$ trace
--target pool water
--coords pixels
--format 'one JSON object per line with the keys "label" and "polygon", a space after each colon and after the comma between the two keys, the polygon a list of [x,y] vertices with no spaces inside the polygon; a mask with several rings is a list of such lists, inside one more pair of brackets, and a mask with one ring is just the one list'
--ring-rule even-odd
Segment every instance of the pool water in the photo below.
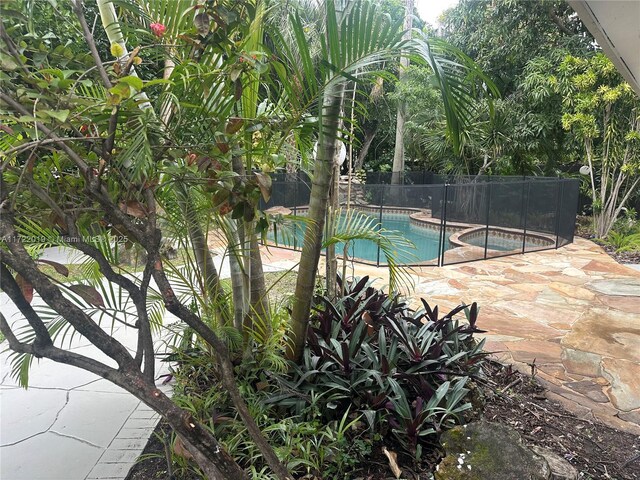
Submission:
{"label": "pool water", "polygon": [[[522,251],[523,247],[523,240],[520,238],[504,238],[496,235],[492,235],[490,231],[487,240],[487,249],[492,250],[508,252],[515,251]],[[484,248],[485,240],[485,236],[467,239],[460,239],[472,245]],[[538,243],[530,241],[528,237],[525,246],[525,250],[534,250],[548,247],[550,245],[542,246]]]}
{"label": "pool water", "polygon": [[[409,215],[382,215],[382,229],[399,232],[405,238],[415,245],[415,249],[407,249],[406,253],[400,251],[398,260],[402,263],[417,263],[432,260],[438,258],[440,237],[439,230],[416,226],[410,223]],[[387,263],[385,254],[381,250],[378,258],[378,248],[376,244],[370,241],[362,240],[356,240],[349,243],[348,253],[350,257],[372,262]],[[295,228],[295,245],[299,249],[302,245],[305,225],[298,224]],[[341,255],[345,245],[341,243],[336,245],[336,254]],[[279,244],[291,247],[294,245],[281,241],[279,236]],[[447,234],[445,249],[449,249],[450,245]],[[370,215],[377,222],[378,216]],[[273,240],[272,232],[268,239]]]}

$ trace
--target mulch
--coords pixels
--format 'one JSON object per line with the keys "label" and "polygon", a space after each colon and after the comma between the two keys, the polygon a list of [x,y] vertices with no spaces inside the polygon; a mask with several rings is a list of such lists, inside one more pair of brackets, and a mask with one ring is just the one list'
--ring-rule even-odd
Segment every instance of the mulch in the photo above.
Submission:
{"label": "mulch", "polygon": [[520,433],[526,445],[543,447],[563,457],[577,469],[583,479],[604,479],[633,480],[640,479],[640,437],[620,431],[605,425],[582,419],[565,410],[562,405],[546,399],[544,395],[545,389],[532,377],[521,373],[510,366],[494,362],[488,362],[485,367],[488,371],[488,382],[482,387],[487,401],[482,415],[488,420],[510,426]]}
{"label": "mulch", "polygon": [[605,252],[611,256],[615,260],[619,263],[624,264],[640,264],[640,251],[634,251],[618,252],[612,247],[608,245],[601,245]]}

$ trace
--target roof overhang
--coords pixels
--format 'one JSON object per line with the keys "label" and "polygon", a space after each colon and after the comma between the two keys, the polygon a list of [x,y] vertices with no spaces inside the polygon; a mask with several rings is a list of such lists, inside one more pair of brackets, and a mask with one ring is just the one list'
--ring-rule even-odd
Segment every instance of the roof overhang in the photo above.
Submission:
{"label": "roof overhang", "polygon": [[569,4],[576,12],[584,24],[596,40],[603,51],[634,90],[640,97],[640,1],[636,0],[567,0]]}

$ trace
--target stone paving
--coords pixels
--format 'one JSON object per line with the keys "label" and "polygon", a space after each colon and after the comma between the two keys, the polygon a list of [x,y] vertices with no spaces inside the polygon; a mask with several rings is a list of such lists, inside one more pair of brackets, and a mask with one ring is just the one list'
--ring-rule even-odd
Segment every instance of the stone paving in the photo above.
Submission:
{"label": "stone paving", "polygon": [[[585,418],[594,418],[619,429],[640,435],[640,271],[619,264],[594,243],[577,237],[575,243],[559,249],[435,268],[424,267],[413,270],[415,288],[413,295],[416,308],[418,297],[424,297],[432,304],[448,310],[463,302],[469,303],[476,301],[480,305],[479,327],[486,330],[486,349],[495,353],[498,358],[512,363],[529,373],[534,362],[537,377],[549,388],[548,396],[563,403],[568,409]],[[355,271],[359,275],[381,276],[381,269],[356,264]]]}
{"label": "stone paving", "polygon": [[[158,420],[158,416],[132,395],[109,382],[81,369],[43,359],[34,362],[29,373],[29,389],[20,388],[11,373],[12,353],[4,351],[0,356],[0,479],[5,480],[90,480],[123,479],[143,449]],[[76,337],[67,347],[73,351],[94,357],[114,366],[104,355],[82,338]],[[136,330],[116,326],[111,333],[131,350],[136,344]],[[25,323],[5,295],[0,294],[0,309],[15,324]],[[33,302],[35,308],[43,304],[36,296]],[[156,368],[161,372],[166,366],[159,363]],[[162,389],[171,389],[166,386],[158,386]]]}
{"label": "stone paving", "polygon": [[[577,237],[574,243],[559,249],[440,267],[413,268],[414,289],[411,293],[414,307],[419,308],[419,298],[424,296],[431,305],[439,305],[441,310],[451,309],[461,303],[478,302],[480,308],[479,327],[486,331],[486,349],[495,353],[498,358],[512,363],[529,374],[535,361],[536,376],[549,388],[548,397],[564,404],[567,409],[585,418],[597,419],[614,427],[640,435],[640,270],[619,264],[594,243]],[[349,274],[380,279],[378,284],[383,285],[389,280],[385,269],[350,263]],[[284,266],[295,264],[299,253],[271,248],[269,260]]]}

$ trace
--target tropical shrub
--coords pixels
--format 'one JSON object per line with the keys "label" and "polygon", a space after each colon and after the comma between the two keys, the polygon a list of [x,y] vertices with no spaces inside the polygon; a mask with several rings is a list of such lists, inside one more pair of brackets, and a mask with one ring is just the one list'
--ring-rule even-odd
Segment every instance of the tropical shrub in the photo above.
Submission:
{"label": "tropical shrub", "polygon": [[640,233],[627,233],[627,234],[611,230],[606,238],[605,243],[611,247],[615,248],[616,252],[622,253],[623,252],[633,252],[637,251],[640,252]]}
{"label": "tropical shrub", "polygon": [[[360,417],[372,436],[376,435],[399,443],[408,454],[419,460],[425,443],[435,439],[434,434],[455,423],[471,406],[466,397],[469,390],[465,387],[469,375],[477,369],[483,356],[483,341],[477,342],[472,335],[481,331],[476,326],[478,308],[475,303],[470,306],[462,305],[442,316],[423,299],[423,309],[414,312],[398,295],[391,296],[372,286],[367,277],[346,284],[344,296],[333,302],[323,299],[311,321],[301,364],[293,364],[290,376],[280,379],[279,392],[267,400],[290,413],[304,417],[312,403],[325,424],[343,418],[344,412],[351,411],[354,417]],[[461,323],[455,316],[465,311],[467,321]]]}

